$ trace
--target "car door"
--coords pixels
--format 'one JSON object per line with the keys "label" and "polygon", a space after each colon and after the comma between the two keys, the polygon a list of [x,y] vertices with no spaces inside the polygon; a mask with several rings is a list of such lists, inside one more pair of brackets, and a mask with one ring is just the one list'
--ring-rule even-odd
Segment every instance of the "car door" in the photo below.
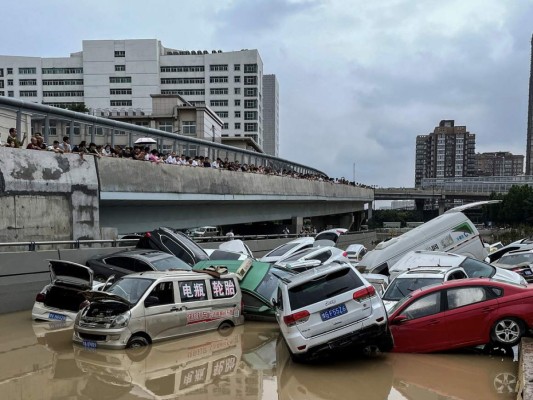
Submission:
{"label": "car door", "polygon": [[[416,299],[403,305],[399,311],[395,312],[390,324],[390,329],[393,336],[395,345],[394,350],[397,352],[425,352],[436,351],[442,348],[446,348],[448,341],[448,331],[446,325],[442,324],[441,320],[444,314],[442,306],[442,291],[436,291]],[[397,319],[400,316],[407,318],[402,321]]]}
{"label": "car door", "polygon": [[179,294],[181,303],[187,320],[185,329],[186,333],[196,332],[205,330],[206,323],[208,323],[210,319],[210,313],[211,309],[209,300],[207,284],[206,280],[202,278],[188,280],[180,280],[179,285]]}
{"label": "car door", "polygon": [[482,286],[463,286],[461,287],[447,289],[445,298],[447,305],[447,311],[442,319],[442,323],[448,327],[449,345],[455,348],[485,343],[490,339],[485,335],[490,329],[492,319],[490,315],[498,309],[498,303],[496,295],[486,287]]}
{"label": "car door", "polygon": [[160,282],[155,285],[145,300],[145,317],[147,333],[151,336],[153,340],[158,340],[182,334],[187,321],[186,316],[186,312],[183,308],[176,293],[174,281],[170,280]]}

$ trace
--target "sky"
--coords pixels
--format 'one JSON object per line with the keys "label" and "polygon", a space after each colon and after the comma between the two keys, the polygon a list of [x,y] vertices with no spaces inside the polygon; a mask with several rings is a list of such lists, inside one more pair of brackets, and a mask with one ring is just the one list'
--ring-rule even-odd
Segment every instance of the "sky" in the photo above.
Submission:
{"label": "sky", "polygon": [[450,0],[443,2],[420,0],[199,0],[193,1],[83,0],[25,1],[3,3],[2,12],[4,38],[0,43],[0,54],[45,57],[64,57],[81,50],[82,40],[157,38],[166,47],[188,50],[203,49],[219,49],[226,51],[258,49],[263,62],[264,74],[276,74],[280,89],[280,157],[314,167],[333,177],[342,177],[366,184],[387,187],[414,187],[415,140],[417,135],[430,133],[444,119],[451,119],[476,135],[476,152],[505,151],[525,155],[531,42],[533,30],[533,0]]}

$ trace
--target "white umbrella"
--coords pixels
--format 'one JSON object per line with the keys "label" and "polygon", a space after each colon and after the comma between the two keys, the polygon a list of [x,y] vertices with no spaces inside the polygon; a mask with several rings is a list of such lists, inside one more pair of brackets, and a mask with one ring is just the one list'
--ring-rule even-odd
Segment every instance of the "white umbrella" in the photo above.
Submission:
{"label": "white umbrella", "polygon": [[151,138],[147,137],[142,137],[138,139],[133,143],[138,144],[153,144],[157,143],[157,141]]}

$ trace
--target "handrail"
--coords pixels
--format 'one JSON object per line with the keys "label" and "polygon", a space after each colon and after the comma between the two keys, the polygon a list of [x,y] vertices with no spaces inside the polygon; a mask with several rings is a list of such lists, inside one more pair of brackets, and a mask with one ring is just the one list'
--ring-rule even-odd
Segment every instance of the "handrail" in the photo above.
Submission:
{"label": "handrail", "polygon": [[[32,114],[36,114],[42,117],[69,121],[76,123],[82,123],[85,125],[112,128],[111,136],[113,139],[115,134],[114,130],[127,131],[144,136],[148,135],[153,137],[169,139],[189,145],[200,146],[204,147],[210,150],[224,151],[256,158],[272,165],[299,172],[316,174],[327,178],[327,174],[315,168],[281,158],[269,155],[209,141],[136,125],[110,119],[73,111],[12,98],[0,96],[0,108],[8,109],[17,112],[17,125],[20,124],[21,112]],[[45,131],[45,140],[49,134]]]}

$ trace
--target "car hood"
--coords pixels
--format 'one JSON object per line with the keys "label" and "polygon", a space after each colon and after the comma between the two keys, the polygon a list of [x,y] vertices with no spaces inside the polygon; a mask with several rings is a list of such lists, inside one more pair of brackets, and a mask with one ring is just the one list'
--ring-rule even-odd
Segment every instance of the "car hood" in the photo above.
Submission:
{"label": "car hood", "polygon": [[222,250],[233,252],[241,253],[251,257],[253,257],[253,256],[248,250],[243,241],[238,239],[233,240],[229,241],[223,243],[219,245],[219,249]]}
{"label": "car hood", "polygon": [[523,278],[517,273],[513,271],[505,269],[495,266],[496,270],[496,272],[492,277],[492,279],[503,281],[505,281],[517,284],[523,284]]}
{"label": "car hood", "polygon": [[49,260],[48,259],[52,285],[58,282],[63,282],[76,285],[82,288],[89,289],[93,288],[93,273],[91,269],[83,265],[68,261],[60,260]]}
{"label": "car hood", "polygon": [[101,300],[110,300],[114,301],[119,302],[126,305],[131,308],[133,305],[132,303],[120,296],[110,293],[103,291],[87,291],[82,293],[86,300],[93,302]]}

